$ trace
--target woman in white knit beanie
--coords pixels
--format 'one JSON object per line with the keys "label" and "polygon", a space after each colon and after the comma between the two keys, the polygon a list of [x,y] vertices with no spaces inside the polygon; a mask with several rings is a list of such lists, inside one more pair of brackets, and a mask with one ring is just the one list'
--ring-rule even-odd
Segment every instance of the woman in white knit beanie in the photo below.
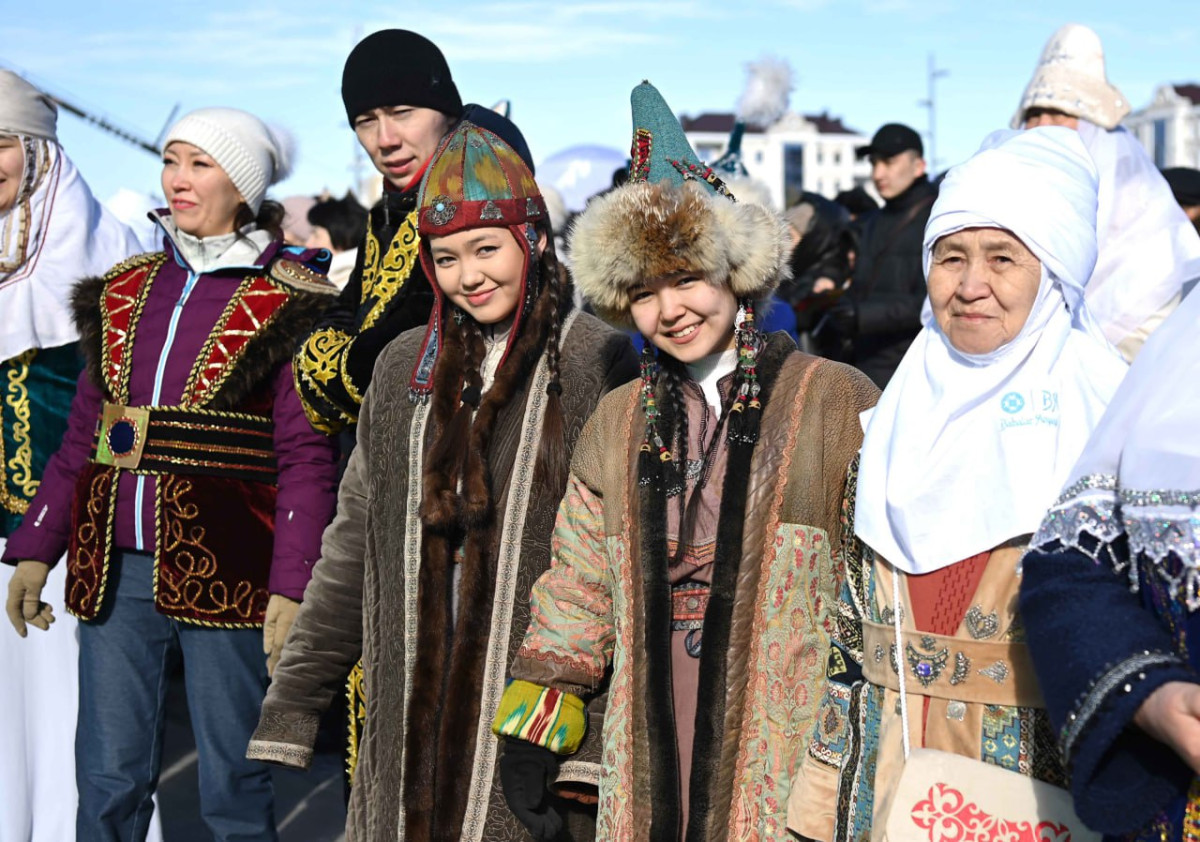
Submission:
{"label": "woman in white knit beanie", "polygon": [[[75,752],[78,799],[74,842],[141,842],[146,838],[161,759],[165,680],[172,664],[181,661],[198,756],[201,815],[213,839],[276,842],[269,770],[244,756],[272,670],[320,551],[320,534],[333,515],[337,475],[336,448],[325,435],[312,431],[295,391],[291,351],[337,292],[325,279],[330,253],[287,246],[279,229],[284,210],[265,198],[267,188],[288,173],[288,145],[256,116],[231,108],[208,108],[189,113],[171,128],[165,140],[161,185],[169,207],[152,215],[163,233],[161,250],[131,258],[72,287],[69,298],[85,361],[60,447],[49,460],[26,519],[8,537],[3,561],[16,566],[8,587],[7,614],[19,635],[46,632],[59,599],[79,622],[79,711]],[[51,567],[66,552],[66,587],[45,588]]]}
{"label": "woman in white knit beanie", "polygon": [[[276,233],[282,221],[282,208],[274,202],[265,202],[266,189],[291,173],[291,139],[248,112],[228,107],[212,107],[195,110],[181,118],[168,132],[164,145],[163,189],[176,225],[190,235],[202,237],[232,233],[251,223]],[[214,163],[220,172],[207,172]]]}

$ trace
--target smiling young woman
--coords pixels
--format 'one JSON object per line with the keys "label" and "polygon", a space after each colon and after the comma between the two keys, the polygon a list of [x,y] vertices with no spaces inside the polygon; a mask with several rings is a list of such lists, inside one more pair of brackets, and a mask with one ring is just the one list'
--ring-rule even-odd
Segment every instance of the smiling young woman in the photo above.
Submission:
{"label": "smiling young woman", "polygon": [[597,836],[610,841],[782,838],[787,787],[812,726],[843,539],[839,512],[848,469],[862,436],[857,414],[873,404],[877,392],[864,375],[843,365],[800,354],[785,333],[765,335],[755,326],[760,306],[786,275],[791,242],[785,220],[765,206],[731,199],[725,186],[697,160],[670,108],[648,82],[633,91],[634,155],[628,184],[591,203],[575,223],[571,243],[574,275],[589,303],[610,322],[635,327],[646,339],[641,379],[604,398],[581,437],[553,537],[552,565],[533,587],[530,622],[493,727],[506,739],[501,771],[509,804],[538,840],[554,839],[556,805],[545,791],[560,769],[570,769],[598,696],[608,691]]}
{"label": "smiling young woman", "polygon": [[[339,517],[325,534],[323,555],[266,700],[249,755],[285,765],[307,765],[320,716],[348,670],[360,656],[369,693],[347,819],[348,832],[356,839],[453,839],[526,840],[528,835],[498,793],[497,741],[490,731],[509,665],[528,619],[528,585],[549,566],[549,532],[579,432],[602,396],[637,373],[629,339],[574,307],[572,292],[556,258],[544,201],[529,168],[511,146],[495,134],[465,120],[444,142],[427,168],[416,204],[420,262],[425,276],[434,280],[434,306],[427,326],[402,333],[382,354],[363,402],[355,447],[339,492]],[[589,840],[595,832],[589,809],[576,803],[562,810],[571,839]],[[582,764],[562,785],[584,786],[595,767]],[[591,740],[587,759],[598,759],[598,739]]]}

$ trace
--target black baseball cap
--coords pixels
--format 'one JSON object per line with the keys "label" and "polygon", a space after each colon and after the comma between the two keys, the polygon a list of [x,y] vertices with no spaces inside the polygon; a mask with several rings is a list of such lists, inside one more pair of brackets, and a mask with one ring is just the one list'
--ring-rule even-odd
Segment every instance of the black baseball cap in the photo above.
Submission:
{"label": "black baseball cap", "polygon": [[1162,174],[1169,186],[1176,200],[1181,206],[1188,207],[1200,205],[1200,172],[1195,169],[1180,167],[1175,167],[1162,170]]}
{"label": "black baseball cap", "polygon": [[896,123],[889,123],[881,127],[874,135],[869,145],[856,148],[856,155],[859,159],[871,156],[876,156],[880,158],[890,158],[902,152],[910,150],[916,151],[919,156],[923,156],[923,145],[920,135],[910,127]]}

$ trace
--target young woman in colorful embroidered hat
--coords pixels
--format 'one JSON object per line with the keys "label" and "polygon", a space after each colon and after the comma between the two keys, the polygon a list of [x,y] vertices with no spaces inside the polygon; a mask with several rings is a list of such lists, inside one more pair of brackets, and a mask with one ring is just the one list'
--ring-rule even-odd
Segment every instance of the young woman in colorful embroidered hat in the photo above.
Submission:
{"label": "young woman in colorful embroidered hat", "polygon": [[[505,140],[466,121],[444,142],[426,171],[418,203],[420,257],[428,277],[436,279],[434,308],[427,328],[402,333],[381,355],[359,417],[358,440],[339,490],[339,514],[324,536],[322,557],[266,700],[249,756],[294,766],[308,766],[320,715],[339,691],[344,674],[361,656],[369,698],[346,826],[350,838],[379,842],[404,839],[523,840],[528,836],[498,795],[497,740],[490,732],[509,666],[528,621],[528,588],[549,563],[552,521],[566,481],[569,458],[584,422],[606,391],[636,376],[636,358],[626,337],[573,307],[570,287],[558,266],[544,202],[527,166]],[[564,809],[572,839],[591,839],[593,822],[586,808]],[[562,776],[564,789],[594,776],[596,767],[583,764]]]}
{"label": "young woman in colorful embroidered hat", "polygon": [[318,554],[321,531],[334,512],[337,450],[327,437],[310,429],[294,390],[290,349],[337,290],[323,279],[328,253],[285,248],[278,226],[283,210],[265,199],[266,189],[287,172],[287,155],[276,135],[254,116],[236,109],[208,108],[185,115],[166,135],[161,183],[170,208],[154,215],[163,233],[163,250],[124,260],[101,278],[81,281],[73,291],[74,316],[86,360],[61,448],[50,460],[25,522],[9,539],[4,561],[18,562],[9,593],[8,614],[20,632],[44,614],[41,596],[47,569],[67,550],[66,607],[80,622],[80,708],[76,754],[79,797],[78,840],[142,840],[150,821],[161,753],[165,680],[173,661],[182,661],[199,758],[202,817],[216,839],[275,840],[269,770],[242,758],[274,663]]}
{"label": "young woman in colorful embroidered hat", "polygon": [[857,414],[873,404],[878,391],[863,375],[846,366],[800,354],[786,334],[765,335],[755,328],[756,309],[786,275],[789,235],[782,217],[763,206],[734,201],[717,177],[697,161],[670,109],[653,87],[645,83],[633,91],[634,136],[630,182],[589,206],[576,223],[572,238],[573,275],[596,312],[619,324],[635,326],[647,339],[640,380],[605,397],[580,438],[555,529],[551,568],[533,588],[530,623],[493,727],[507,739],[501,764],[508,803],[537,839],[554,839],[560,821],[545,785],[574,764],[596,693],[607,685],[597,836],[609,840],[783,839],[787,785],[806,745],[824,666],[842,542],[841,505],[848,468],[862,438]]}

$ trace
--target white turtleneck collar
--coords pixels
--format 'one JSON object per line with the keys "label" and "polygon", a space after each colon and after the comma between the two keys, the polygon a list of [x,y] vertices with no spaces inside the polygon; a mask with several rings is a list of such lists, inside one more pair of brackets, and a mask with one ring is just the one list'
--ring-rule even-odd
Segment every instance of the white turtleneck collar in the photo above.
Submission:
{"label": "white turtleneck collar", "polygon": [[733,348],[706,356],[686,366],[691,377],[699,386],[707,403],[719,417],[721,413],[722,399],[718,384],[721,379],[735,370],[737,366],[738,350]]}
{"label": "white turtleneck collar", "polygon": [[485,356],[481,366],[481,373],[482,391],[486,392],[491,387],[497,370],[508,344],[508,340],[514,321],[511,317],[502,322],[490,325],[484,325],[480,326],[485,345]]}
{"label": "white turtleneck collar", "polygon": [[274,239],[269,231],[256,228],[251,224],[238,231],[223,235],[202,238],[196,237],[181,230],[169,214],[155,215],[155,219],[186,263],[199,275],[225,268],[254,266],[259,257]]}

